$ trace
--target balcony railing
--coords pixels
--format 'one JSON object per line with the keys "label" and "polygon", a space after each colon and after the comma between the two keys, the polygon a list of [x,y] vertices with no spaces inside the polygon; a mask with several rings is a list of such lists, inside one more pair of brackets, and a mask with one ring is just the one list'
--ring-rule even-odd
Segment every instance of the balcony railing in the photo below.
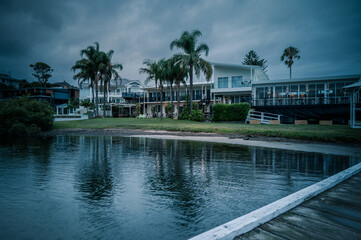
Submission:
{"label": "balcony railing", "polygon": [[[350,102],[350,98],[348,97],[332,97],[328,98],[320,97],[315,97],[311,98],[309,97],[307,98],[280,98],[258,99],[253,99],[252,102],[253,106],[277,106],[298,105],[312,105],[331,104],[349,104]],[[360,98],[358,102],[359,103],[361,102]]]}
{"label": "balcony railing", "polygon": [[[199,95],[195,95],[193,96],[193,100],[202,100],[202,96],[200,93]],[[148,97],[147,100],[147,102],[157,102],[156,97]],[[170,96],[165,96],[164,98],[163,96],[163,101],[170,101]],[[180,101],[185,101],[186,99],[186,97],[184,96],[180,96]],[[177,97],[175,96],[173,99],[173,101],[177,101]],[[162,100],[160,99],[162,98],[158,97],[158,101]]]}

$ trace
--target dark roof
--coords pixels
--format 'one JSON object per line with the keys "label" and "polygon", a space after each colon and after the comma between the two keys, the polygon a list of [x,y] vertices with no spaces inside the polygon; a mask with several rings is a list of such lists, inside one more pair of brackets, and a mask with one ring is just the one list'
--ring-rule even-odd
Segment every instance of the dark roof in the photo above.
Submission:
{"label": "dark roof", "polygon": [[135,83],[141,84],[140,80],[131,80],[124,78],[122,78],[122,84],[120,85],[124,86],[122,85],[126,85],[132,82],[137,82]]}
{"label": "dark roof", "polygon": [[58,86],[63,87],[65,86],[70,87],[74,87],[67,82],[65,81],[62,82],[56,82],[51,84],[54,86]]}
{"label": "dark roof", "polygon": [[10,77],[8,74],[0,74],[0,79],[3,79],[13,81],[19,81],[20,83],[21,80]]}

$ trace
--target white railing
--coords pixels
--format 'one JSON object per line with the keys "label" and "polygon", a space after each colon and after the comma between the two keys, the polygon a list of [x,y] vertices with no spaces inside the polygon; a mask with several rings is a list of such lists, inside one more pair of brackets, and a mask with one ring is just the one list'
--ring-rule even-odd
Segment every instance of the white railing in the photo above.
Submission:
{"label": "white railing", "polygon": [[269,124],[271,120],[277,120],[280,124],[280,119],[282,115],[274,114],[272,113],[262,112],[250,110],[247,117],[246,122],[246,123],[251,121],[249,120],[260,120],[260,123],[263,124]]}
{"label": "white railing", "polygon": [[279,98],[257,99],[253,99],[252,102],[253,106],[278,106],[287,105],[285,106],[292,105],[310,105],[331,104],[349,104],[351,99],[347,96],[343,97],[316,97],[294,98]]}

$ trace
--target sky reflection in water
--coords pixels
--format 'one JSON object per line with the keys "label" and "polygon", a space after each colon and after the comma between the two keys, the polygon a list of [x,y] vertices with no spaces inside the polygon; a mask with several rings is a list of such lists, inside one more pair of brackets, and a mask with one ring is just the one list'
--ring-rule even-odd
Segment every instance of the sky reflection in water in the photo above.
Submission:
{"label": "sky reflection in water", "polygon": [[123,137],[109,137],[59,136],[54,138],[42,139],[8,139],[0,141],[0,239],[7,239],[147,239],[186,239],[247,213],[334,174],[357,163],[359,159],[347,157],[261,148],[196,142]]}

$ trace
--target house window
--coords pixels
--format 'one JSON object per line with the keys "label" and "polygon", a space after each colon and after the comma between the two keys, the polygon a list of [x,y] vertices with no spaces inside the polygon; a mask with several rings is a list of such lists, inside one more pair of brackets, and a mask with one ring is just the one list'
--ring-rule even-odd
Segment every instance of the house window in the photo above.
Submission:
{"label": "house window", "polygon": [[228,88],[228,77],[221,77],[219,78],[218,79],[218,88]]}
{"label": "house window", "polygon": [[232,79],[232,88],[235,88],[242,87],[242,76],[233,76]]}

